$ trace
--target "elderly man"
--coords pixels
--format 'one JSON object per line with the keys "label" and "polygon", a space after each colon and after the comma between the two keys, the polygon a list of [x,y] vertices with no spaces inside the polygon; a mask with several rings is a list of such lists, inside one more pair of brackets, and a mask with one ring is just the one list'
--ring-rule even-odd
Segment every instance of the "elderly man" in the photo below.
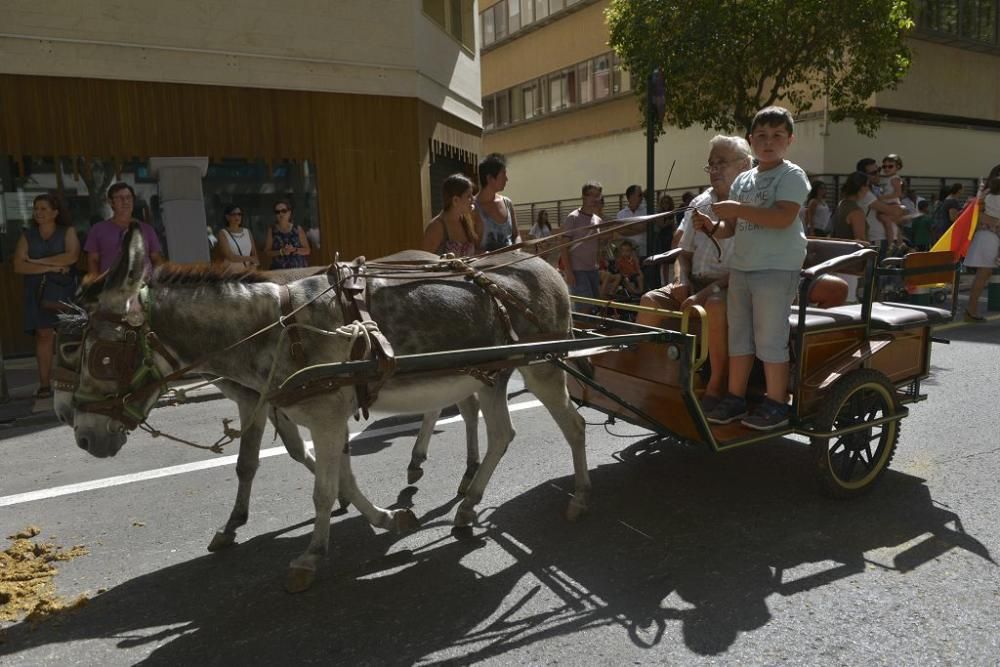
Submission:
{"label": "elderly man", "polygon": [[[677,262],[674,282],[643,295],[640,305],[677,310],[693,305],[705,307],[711,324],[709,334],[709,356],[711,364],[711,375],[702,400],[703,410],[710,410],[727,391],[728,343],[726,309],[726,291],[729,277],[725,262],[732,242],[731,238],[715,241],[703,232],[695,230],[692,222],[693,210],[685,213],[680,229],[681,234],[679,246],[682,250]],[[742,137],[717,135],[710,140],[708,163],[704,168],[709,175],[711,187],[693,199],[690,205],[713,220],[717,219],[710,205],[728,199],[730,186],[737,175],[751,167],[751,153],[749,144]],[[657,326],[662,318],[652,313],[644,312],[637,317],[638,323]]]}

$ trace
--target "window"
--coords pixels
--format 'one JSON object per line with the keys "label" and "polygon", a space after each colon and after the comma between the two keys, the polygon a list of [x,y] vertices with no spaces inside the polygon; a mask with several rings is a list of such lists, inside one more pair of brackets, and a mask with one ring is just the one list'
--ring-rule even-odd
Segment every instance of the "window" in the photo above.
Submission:
{"label": "window", "polygon": [[557,111],[569,107],[572,103],[572,99],[575,95],[575,69],[571,70],[565,70],[559,73],[548,76],[549,101],[548,108],[551,111]]}
{"label": "window", "polygon": [[614,54],[613,59],[613,93],[617,95],[631,90],[631,84],[629,72],[623,68],[622,64],[618,56]]}
{"label": "window", "polygon": [[482,13],[482,30],[483,36],[482,40],[484,46],[492,44],[495,40],[494,15],[493,8],[491,8]]}
{"label": "window", "polygon": [[510,124],[510,100],[509,91],[504,91],[496,95],[496,127],[504,127]]}
{"label": "window", "polygon": [[919,27],[942,32],[958,33],[958,0],[925,0],[920,2],[917,11],[917,22]]}
{"label": "window", "polygon": [[594,99],[602,99],[611,95],[611,83],[610,60],[609,56],[601,56],[593,59]]}
{"label": "window", "polygon": [[514,123],[525,120],[525,113],[523,89],[519,86],[510,90],[511,102],[511,122]]}
{"label": "window", "polygon": [[[423,0],[422,6],[426,15],[467,48],[471,50],[475,50],[474,25],[474,0]],[[486,40],[486,29],[484,24],[484,44]]]}
{"label": "window", "polygon": [[996,0],[965,0],[961,18],[962,36],[975,41],[990,43],[996,43],[996,20],[997,4]]}
{"label": "window", "polygon": [[543,113],[544,108],[541,91],[538,80],[535,80],[521,87],[521,91],[523,95],[524,119],[527,120]]}
{"label": "window", "polygon": [[500,4],[493,7],[495,11],[494,14],[495,36],[496,40],[499,41],[508,35],[508,16],[504,7]]}
{"label": "window", "polygon": [[[535,20],[534,9],[534,0],[520,0],[521,10],[521,16],[522,26],[527,26]],[[514,2],[518,0],[510,0]]]}
{"label": "window", "polygon": [[508,3],[508,29],[510,33],[513,33],[520,29],[521,25],[520,14],[520,4],[519,0],[513,0]]}
{"label": "window", "polygon": [[577,66],[578,100],[580,104],[584,104],[593,100],[592,69],[592,61],[587,61]]}
{"label": "window", "polygon": [[554,14],[559,11],[563,9],[565,5],[565,0],[549,0],[549,13]]}
{"label": "window", "polygon": [[548,0],[534,0],[535,10],[535,20],[540,20],[548,16],[549,12],[548,4]]}
{"label": "window", "polygon": [[485,98],[483,104],[483,120],[484,130],[489,130],[495,127],[496,110],[495,97],[490,95],[489,97]]}

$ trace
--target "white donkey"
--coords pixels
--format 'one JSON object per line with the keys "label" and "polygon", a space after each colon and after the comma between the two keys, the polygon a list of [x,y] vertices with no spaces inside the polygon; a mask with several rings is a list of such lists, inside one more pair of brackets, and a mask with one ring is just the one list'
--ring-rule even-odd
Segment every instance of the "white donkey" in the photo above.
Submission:
{"label": "white donkey", "polygon": [[[146,415],[156,397],[129,385],[125,369],[133,367],[135,341],[153,338],[181,364],[202,360],[201,370],[267,394],[269,379],[289,377],[298,367],[278,326],[241,343],[234,351],[207,355],[202,341],[212,341],[221,350],[274,323],[281,313],[279,285],[174,268],[160,269],[149,285],[143,282],[144,252],[141,234],[130,232],[126,239],[127,251],[109,276],[91,317],[83,348],[74,419],[77,444],[96,456],[113,456],[127,440],[125,421],[118,407],[133,397],[144,404],[129,407]],[[508,327],[499,306],[485,290],[456,275],[430,279],[399,280],[395,277],[369,277],[370,312],[398,356],[508,344]],[[314,530],[308,549],[292,561],[287,587],[294,592],[309,587],[329,544],[330,512],[342,483],[361,496],[350,472],[347,452],[348,420],[357,408],[354,387],[346,386],[307,396],[283,409],[290,419],[310,430],[315,449]],[[475,521],[475,509],[504,451],[514,436],[506,399],[506,375],[490,385],[469,374],[424,377],[393,376],[382,386],[372,410],[395,414],[427,413],[478,394],[487,428],[487,451],[455,516],[455,528],[468,528]],[[570,303],[564,281],[550,265],[537,259],[503,265],[521,254],[513,253],[477,264],[505,299],[511,327],[521,339],[571,337]],[[576,487],[566,515],[572,520],[585,511],[590,491],[583,420],[571,405],[563,371],[549,364],[522,367],[525,384],[551,412],[571,447]],[[293,305],[309,304],[296,315],[296,322],[332,333],[345,324],[335,288],[337,277],[324,275],[302,279],[287,286]],[[301,335],[313,363],[348,361],[353,341],[306,331]],[[385,260],[428,262],[438,260],[432,254],[410,251]],[[164,373],[169,370],[165,355],[149,351],[144,363],[156,365]]]}

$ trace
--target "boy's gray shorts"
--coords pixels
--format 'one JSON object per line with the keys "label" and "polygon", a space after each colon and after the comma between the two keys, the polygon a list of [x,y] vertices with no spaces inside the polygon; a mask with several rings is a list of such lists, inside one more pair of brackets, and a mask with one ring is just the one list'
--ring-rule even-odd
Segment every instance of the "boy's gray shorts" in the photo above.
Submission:
{"label": "boy's gray shorts", "polygon": [[727,297],[728,343],[730,356],[754,355],[766,363],[788,362],[789,318],[790,307],[795,298],[800,278],[800,270],[770,270],[748,271],[731,270]]}

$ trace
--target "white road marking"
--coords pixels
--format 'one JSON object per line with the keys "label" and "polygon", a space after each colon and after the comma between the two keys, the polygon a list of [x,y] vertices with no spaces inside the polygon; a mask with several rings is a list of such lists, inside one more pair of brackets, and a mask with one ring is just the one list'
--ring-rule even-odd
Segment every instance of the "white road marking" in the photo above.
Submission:
{"label": "white road marking", "polygon": [[[0,507],[8,506],[100,489],[155,479],[235,464],[238,455],[230,455],[221,457],[151,470],[105,478],[12,495],[0,497]],[[394,426],[351,433],[350,440],[362,440],[410,431],[419,428],[419,421]],[[536,408],[542,405],[537,399],[513,404],[509,408],[510,412]],[[268,447],[260,451],[260,459],[286,454],[284,446]],[[461,421],[461,416],[457,415],[436,421],[436,426],[441,426]],[[307,439],[306,444],[311,447],[313,443]]]}

